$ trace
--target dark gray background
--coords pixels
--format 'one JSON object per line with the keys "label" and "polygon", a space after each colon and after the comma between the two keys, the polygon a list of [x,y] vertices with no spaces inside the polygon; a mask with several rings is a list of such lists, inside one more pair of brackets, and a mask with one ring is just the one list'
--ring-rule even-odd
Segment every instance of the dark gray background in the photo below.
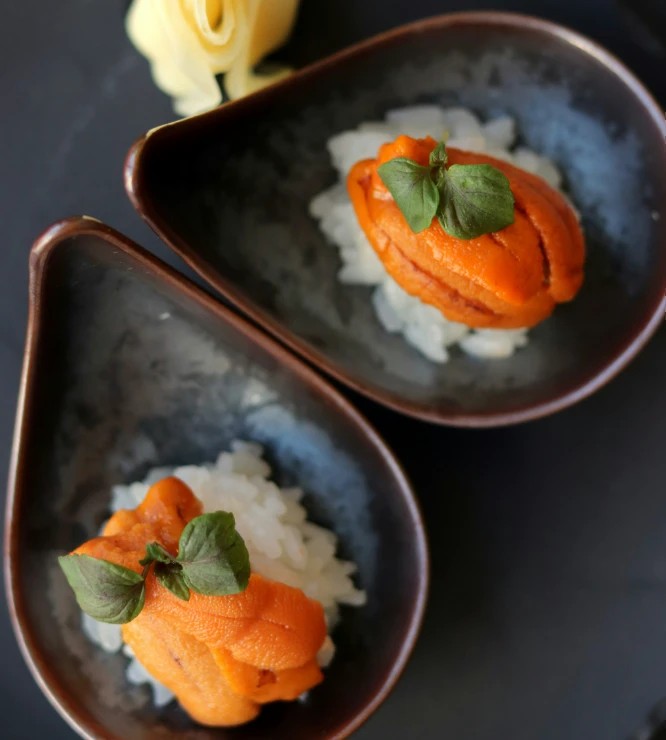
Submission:
{"label": "dark gray background", "polygon": [[[431,427],[399,416],[349,393],[401,457],[422,501],[432,542],[433,586],[426,624],[412,662],[392,697],[358,734],[358,738],[445,738],[453,740],[598,740],[625,739],[645,725],[649,710],[666,692],[666,333],[663,329],[624,374],[591,399],[557,416],[516,428],[474,432]],[[27,305],[27,255],[33,239],[55,219],[84,212],[104,220],[185,271],[133,212],[122,187],[122,161],[127,148],[143,131],[173,118],[169,102],[150,82],[147,65],[127,42],[122,21],[126,3],[116,0],[64,0],[34,3],[4,1],[0,13],[0,213],[3,227],[0,272],[0,465],[7,467],[22,354]],[[493,7],[535,13],[571,25],[605,44],[628,64],[666,105],[666,0],[638,0],[625,6],[612,0],[508,0]],[[300,65],[398,23],[440,12],[487,7],[487,3],[426,0],[304,0],[294,39],[279,56]],[[34,685],[19,653],[4,609],[0,612],[0,737],[12,739],[75,737]]]}

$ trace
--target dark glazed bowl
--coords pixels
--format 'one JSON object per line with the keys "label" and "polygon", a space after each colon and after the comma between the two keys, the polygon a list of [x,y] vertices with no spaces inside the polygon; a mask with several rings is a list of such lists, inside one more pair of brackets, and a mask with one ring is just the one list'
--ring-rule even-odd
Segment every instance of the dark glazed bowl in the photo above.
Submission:
{"label": "dark glazed bowl", "polygon": [[[271,88],[203,115],[154,130],[137,143],[128,156],[125,185],[137,209],[161,237],[201,275],[247,315],[320,368],[372,398],[402,412],[435,422],[464,426],[490,426],[520,422],[562,409],[596,390],[627,364],[654,331],[666,307],[666,127],[662,112],[633,75],[605,50],[578,34],[542,20],[513,14],[485,12],[448,15],[409,25],[365,42],[304,70]],[[388,108],[422,102],[467,106],[486,118],[508,113],[516,119],[522,143],[551,157],[564,171],[567,189],[581,213],[589,248],[586,284],[574,303],[558,307],[553,317],[532,331],[530,345],[509,359],[483,362],[459,353],[443,367],[429,362],[398,337],[382,330],[370,305],[371,289],[338,284],[339,259],[308,213],[309,200],[336,180],[325,145],[331,135],[383,115]]]}
{"label": "dark glazed bowl", "polygon": [[[34,676],[57,710],[83,737],[121,740],[243,738],[344,737],[360,725],[385,698],[408,660],[422,620],[428,580],[427,552],[422,521],[409,485],[394,457],[371,427],[335,390],[297,359],[118,233],[91,219],[75,219],[56,224],[37,241],[31,256],[30,314],[8,502],[6,579],[12,615],[20,645]],[[335,636],[339,651],[322,685],[311,692],[308,701],[268,706],[257,721],[231,732],[195,726],[175,704],[157,711],[148,700],[148,689],[129,686],[124,678],[125,657],[105,654],[82,635],[78,606],[57,565],[55,557],[95,534],[106,516],[111,484],[139,479],[154,465],[211,461],[234,437],[262,442],[280,484],[302,484],[311,517],[339,533],[343,554],[359,563],[358,581],[368,592],[367,607],[345,610]]]}

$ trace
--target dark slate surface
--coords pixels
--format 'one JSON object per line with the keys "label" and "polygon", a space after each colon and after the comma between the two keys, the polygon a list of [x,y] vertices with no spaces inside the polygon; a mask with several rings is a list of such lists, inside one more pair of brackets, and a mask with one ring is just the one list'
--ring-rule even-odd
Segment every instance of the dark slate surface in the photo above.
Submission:
{"label": "dark slate surface", "polygon": [[[666,391],[666,334],[664,329],[624,374],[590,400],[555,417],[516,428],[477,432],[436,428],[409,420],[352,396],[401,457],[421,497],[432,540],[433,589],[424,631],[410,666],[392,697],[357,736],[368,739],[399,738],[606,740],[642,737],[650,710],[666,693]],[[0,72],[3,114],[0,120],[0,211],[4,228],[0,289],[0,462],[7,469],[27,310],[27,254],[34,237],[53,220],[82,212],[103,219],[174,264],[178,263],[134,213],[123,191],[121,172],[124,153],[142,131],[173,118],[168,100],[151,84],[147,66],[126,40],[121,21],[126,3],[61,0],[57,3],[4,3],[0,15]],[[666,24],[663,0],[640,0],[625,4],[608,0],[515,0],[495,3],[495,7],[536,13],[580,29],[618,54],[666,105]],[[486,2],[310,0],[304,4],[295,37],[282,56],[299,65],[401,22],[445,11],[488,7]],[[0,703],[3,739],[72,738],[74,734],[48,705],[23,664],[4,609],[0,613]]]}

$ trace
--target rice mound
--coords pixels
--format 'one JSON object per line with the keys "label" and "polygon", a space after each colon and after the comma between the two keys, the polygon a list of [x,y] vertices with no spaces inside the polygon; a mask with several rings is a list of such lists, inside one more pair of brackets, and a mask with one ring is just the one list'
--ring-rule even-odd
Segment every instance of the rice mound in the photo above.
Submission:
{"label": "rice mound", "polygon": [[[231,443],[231,452],[222,452],[214,464],[152,469],[144,481],[113,487],[110,508],[112,513],[122,509],[134,509],[144,498],[151,484],[171,474],[186,483],[201,501],[205,512],[224,510],[233,513],[238,531],[243,538],[248,549],[252,571],[302,590],[306,595],[322,603],[330,633],[339,619],[339,605],[362,606],[366,601],[365,592],[355,587],[351,577],[357,569],[354,563],[336,558],[337,538],[332,531],[307,521],[307,512],[300,502],[304,494],[300,488],[280,488],[269,479],[271,472],[260,445],[236,440]],[[173,694],[151,676],[133,655],[131,649],[123,643],[120,625],[101,623],[82,613],[82,622],[85,635],[109,653],[121,650],[131,659],[126,672],[129,683],[152,685],[154,705],[161,706],[173,700]],[[321,666],[326,666],[332,660],[335,647],[328,636],[317,657]]]}
{"label": "rice mound", "polygon": [[344,182],[350,169],[358,160],[375,157],[380,146],[402,134],[418,138],[431,136],[437,140],[447,137],[447,145],[455,148],[484,153],[509,162],[542,178],[558,190],[561,184],[561,174],[550,160],[524,147],[512,148],[516,137],[514,119],[504,116],[483,123],[469,110],[462,108],[444,108],[434,105],[419,105],[389,111],[383,121],[362,122],[356,129],[343,132],[331,138],[327,143],[332,162],[339,175],[338,183],[315,197],[310,204],[310,214],[318,220],[322,232],[339,250],[342,266],[338,276],[341,283],[376,286],[372,296],[373,307],[381,324],[388,332],[402,334],[405,340],[433,362],[444,363],[449,360],[449,348],[458,345],[466,354],[485,359],[499,359],[508,357],[528,342],[527,329],[471,329],[465,325],[447,320],[439,310],[408,294],[387,273],[359,225]]}

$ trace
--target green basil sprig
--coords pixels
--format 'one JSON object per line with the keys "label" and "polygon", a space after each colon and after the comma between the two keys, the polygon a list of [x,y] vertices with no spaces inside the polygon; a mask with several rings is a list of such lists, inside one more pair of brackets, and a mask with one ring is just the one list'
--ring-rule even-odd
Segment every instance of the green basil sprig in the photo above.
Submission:
{"label": "green basil sprig", "polygon": [[73,554],[59,557],[59,563],[83,611],[98,621],[120,624],[133,620],[142,610],[145,600],[145,580],[152,565],[159,583],[180,599],[189,601],[191,591],[205,595],[218,596],[239,593],[247,588],[250,575],[249,554],[242,538],[235,529],[234,514],[219,511],[194,518],[184,528],[179,541],[178,555],[174,557],[158,542],[147,544],[145,557],[138,562],[144,569],[141,574],[111,562],[86,555]]}
{"label": "green basil sprig", "polygon": [[428,166],[420,165],[409,158],[399,157],[380,165],[377,171],[413,232],[418,233],[430,225],[433,218],[437,217],[443,229],[452,236],[468,240],[489,232],[498,231],[514,222],[514,200],[507,177],[499,169],[487,164],[445,166],[448,158],[444,142],[439,142],[430,154]]}
{"label": "green basil sprig", "polygon": [[119,565],[85,555],[67,555],[59,558],[59,563],[71,587],[74,591],[80,608],[87,614],[99,621],[120,624],[133,620],[142,610],[145,600],[145,579],[143,575]]}

